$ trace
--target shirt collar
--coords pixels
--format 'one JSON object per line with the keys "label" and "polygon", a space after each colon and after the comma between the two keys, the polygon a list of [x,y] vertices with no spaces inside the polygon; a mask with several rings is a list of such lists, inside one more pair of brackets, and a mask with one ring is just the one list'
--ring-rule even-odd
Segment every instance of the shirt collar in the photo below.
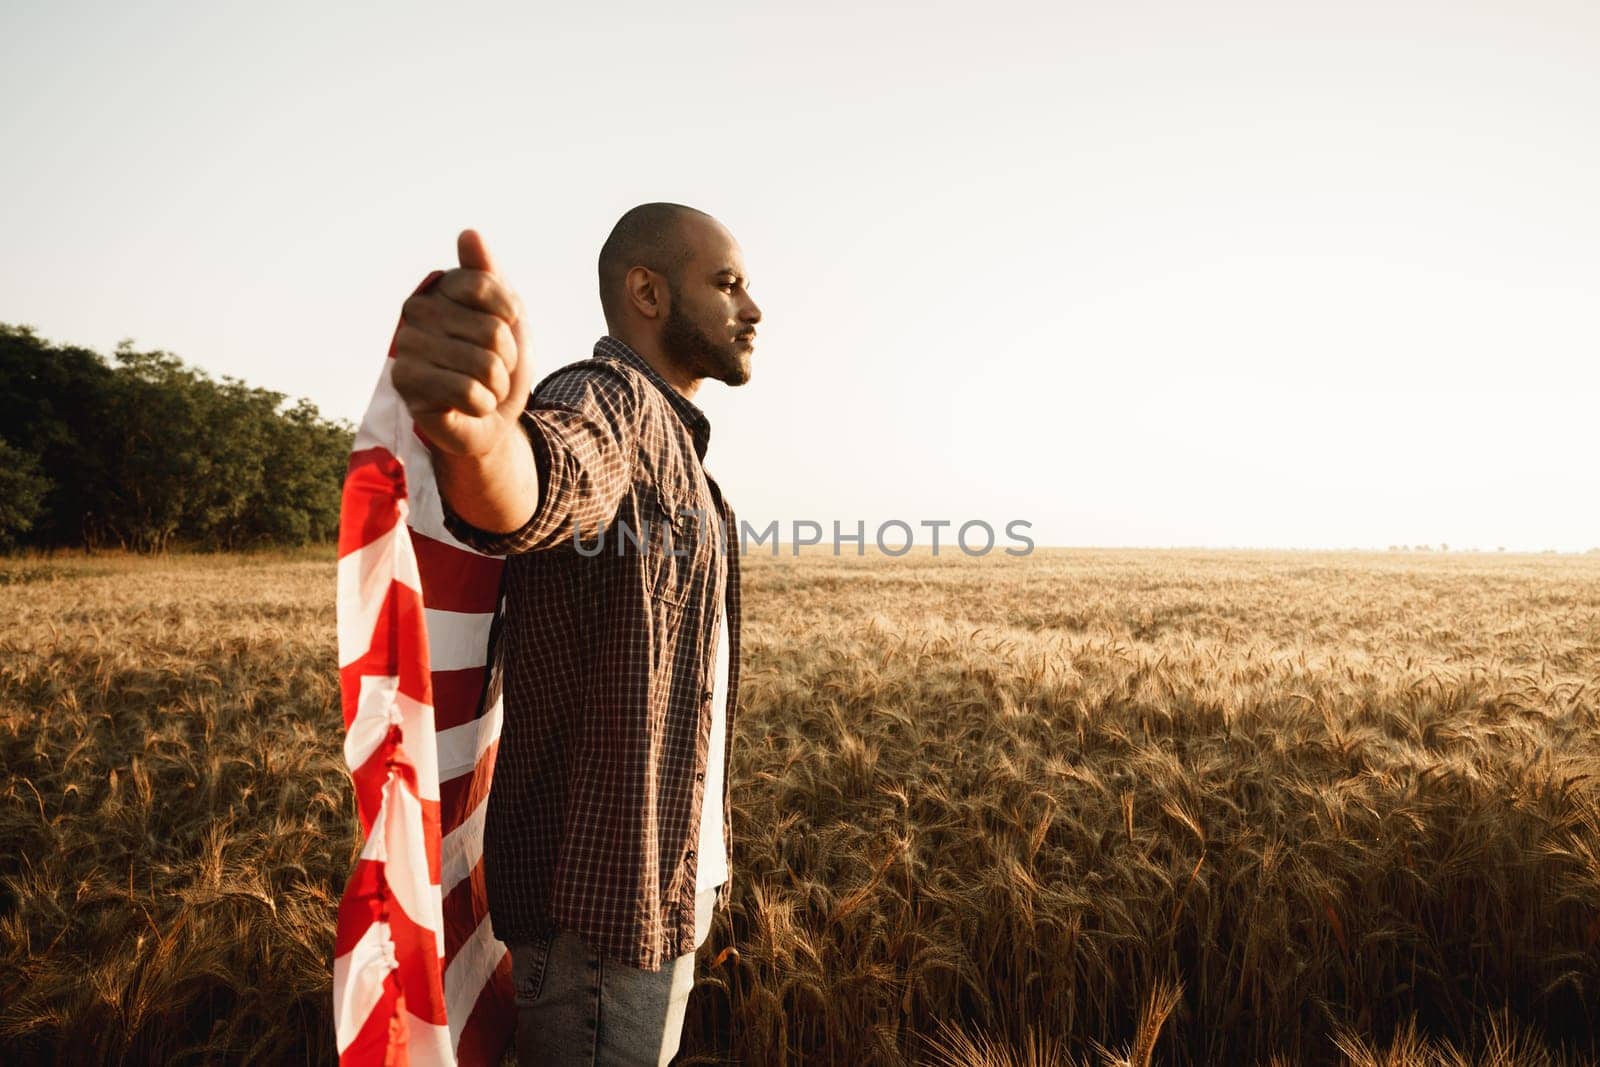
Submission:
{"label": "shirt collar", "polygon": [[703,461],[709,442],[710,426],[709,421],[701,409],[671,386],[645,359],[624,342],[610,335],[604,335],[597,342],[594,349],[594,357],[612,359],[635,368],[650,380],[666,398],[690,433],[699,459]]}

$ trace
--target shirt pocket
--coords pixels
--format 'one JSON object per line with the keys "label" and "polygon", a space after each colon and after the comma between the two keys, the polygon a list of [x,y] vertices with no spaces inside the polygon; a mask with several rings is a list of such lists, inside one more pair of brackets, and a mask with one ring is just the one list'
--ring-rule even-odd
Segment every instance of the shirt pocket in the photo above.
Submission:
{"label": "shirt pocket", "polygon": [[640,514],[646,525],[640,532],[646,589],[654,601],[674,612],[685,605],[691,593],[697,560],[703,547],[698,544],[700,519],[691,509],[694,501],[685,488],[659,484],[644,492]]}

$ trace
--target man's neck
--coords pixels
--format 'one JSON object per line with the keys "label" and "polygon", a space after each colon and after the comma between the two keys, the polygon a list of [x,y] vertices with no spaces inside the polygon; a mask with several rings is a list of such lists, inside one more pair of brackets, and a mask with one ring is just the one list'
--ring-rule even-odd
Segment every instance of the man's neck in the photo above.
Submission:
{"label": "man's neck", "polygon": [[693,400],[703,379],[699,377],[692,377],[663,351],[657,338],[650,336],[632,336],[619,333],[613,335],[629,347],[654,369],[676,392],[687,400]]}

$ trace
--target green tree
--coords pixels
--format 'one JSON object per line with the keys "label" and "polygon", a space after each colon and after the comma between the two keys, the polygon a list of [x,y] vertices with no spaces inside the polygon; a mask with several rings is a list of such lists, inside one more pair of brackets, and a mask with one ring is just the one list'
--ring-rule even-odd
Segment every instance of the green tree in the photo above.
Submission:
{"label": "green tree", "polygon": [[137,351],[129,341],[118,346],[111,363],[89,350],[48,345],[29,328],[0,324],[0,430],[21,459],[5,459],[11,478],[0,485],[16,501],[5,537],[37,544],[117,545],[143,551],[161,551],[179,542],[218,548],[325,540],[337,536],[340,489],[353,433],[349,425],[325,420],[307,400],[284,409],[285,395],[226,377],[218,382],[167,351]]}
{"label": "green tree", "polygon": [[0,550],[9,551],[18,546],[45,510],[46,498],[51,486],[44,474],[36,456],[14,447],[0,438]]}
{"label": "green tree", "polygon": [[265,459],[267,483],[273,491],[264,494],[256,513],[260,524],[257,535],[273,542],[303,544],[337,538],[342,485],[354,432],[347,424],[325,421],[311,403],[303,400],[282,414],[271,426]]}
{"label": "green tree", "polygon": [[96,436],[106,417],[105,405],[114,374],[103,358],[93,352],[79,347],[49,345],[29,327],[0,323],[0,434],[14,447],[34,456],[48,487],[28,538],[30,543],[46,545],[81,543],[86,534],[85,522],[94,514],[107,489]]}
{"label": "green tree", "polygon": [[101,445],[107,473],[107,489],[98,521],[93,525],[96,536],[132,549],[164,552],[179,535],[193,500],[210,493],[209,439],[215,434],[231,433],[231,428],[210,423],[215,406],[207,403],[207,380],[175,356],[162,351],[138,352],[125,340],[115,352],[117,368]]}

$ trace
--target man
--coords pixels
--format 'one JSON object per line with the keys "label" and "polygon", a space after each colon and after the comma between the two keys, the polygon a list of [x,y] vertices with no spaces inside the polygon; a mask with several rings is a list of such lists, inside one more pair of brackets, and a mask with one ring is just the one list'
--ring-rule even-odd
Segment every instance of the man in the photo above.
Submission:
{"label": "man", "polygon": [[739,672],[738,530],[734,513],[703,464],[711,427],[693,399],[706,377],[737,386],[748,381],[759,309],[751,297],[740,249],[727,229],[703,211],[655,202],[624,213],[599,253],[599,286],[607,330],[589,359],[561,366],[530,391],[534,373],[520,302],[472,230],[458,238],[459,265],[404,304],[392,378],[430,448],[449,530],[466,545],[507,557],[501,639],[505,713],[485,825],[484,870],[492,930],[511,949],[518,1016],[517,1048],[522,1064],[666,1064],[678,1048],[697,950],[729,892],[726,771]]}

